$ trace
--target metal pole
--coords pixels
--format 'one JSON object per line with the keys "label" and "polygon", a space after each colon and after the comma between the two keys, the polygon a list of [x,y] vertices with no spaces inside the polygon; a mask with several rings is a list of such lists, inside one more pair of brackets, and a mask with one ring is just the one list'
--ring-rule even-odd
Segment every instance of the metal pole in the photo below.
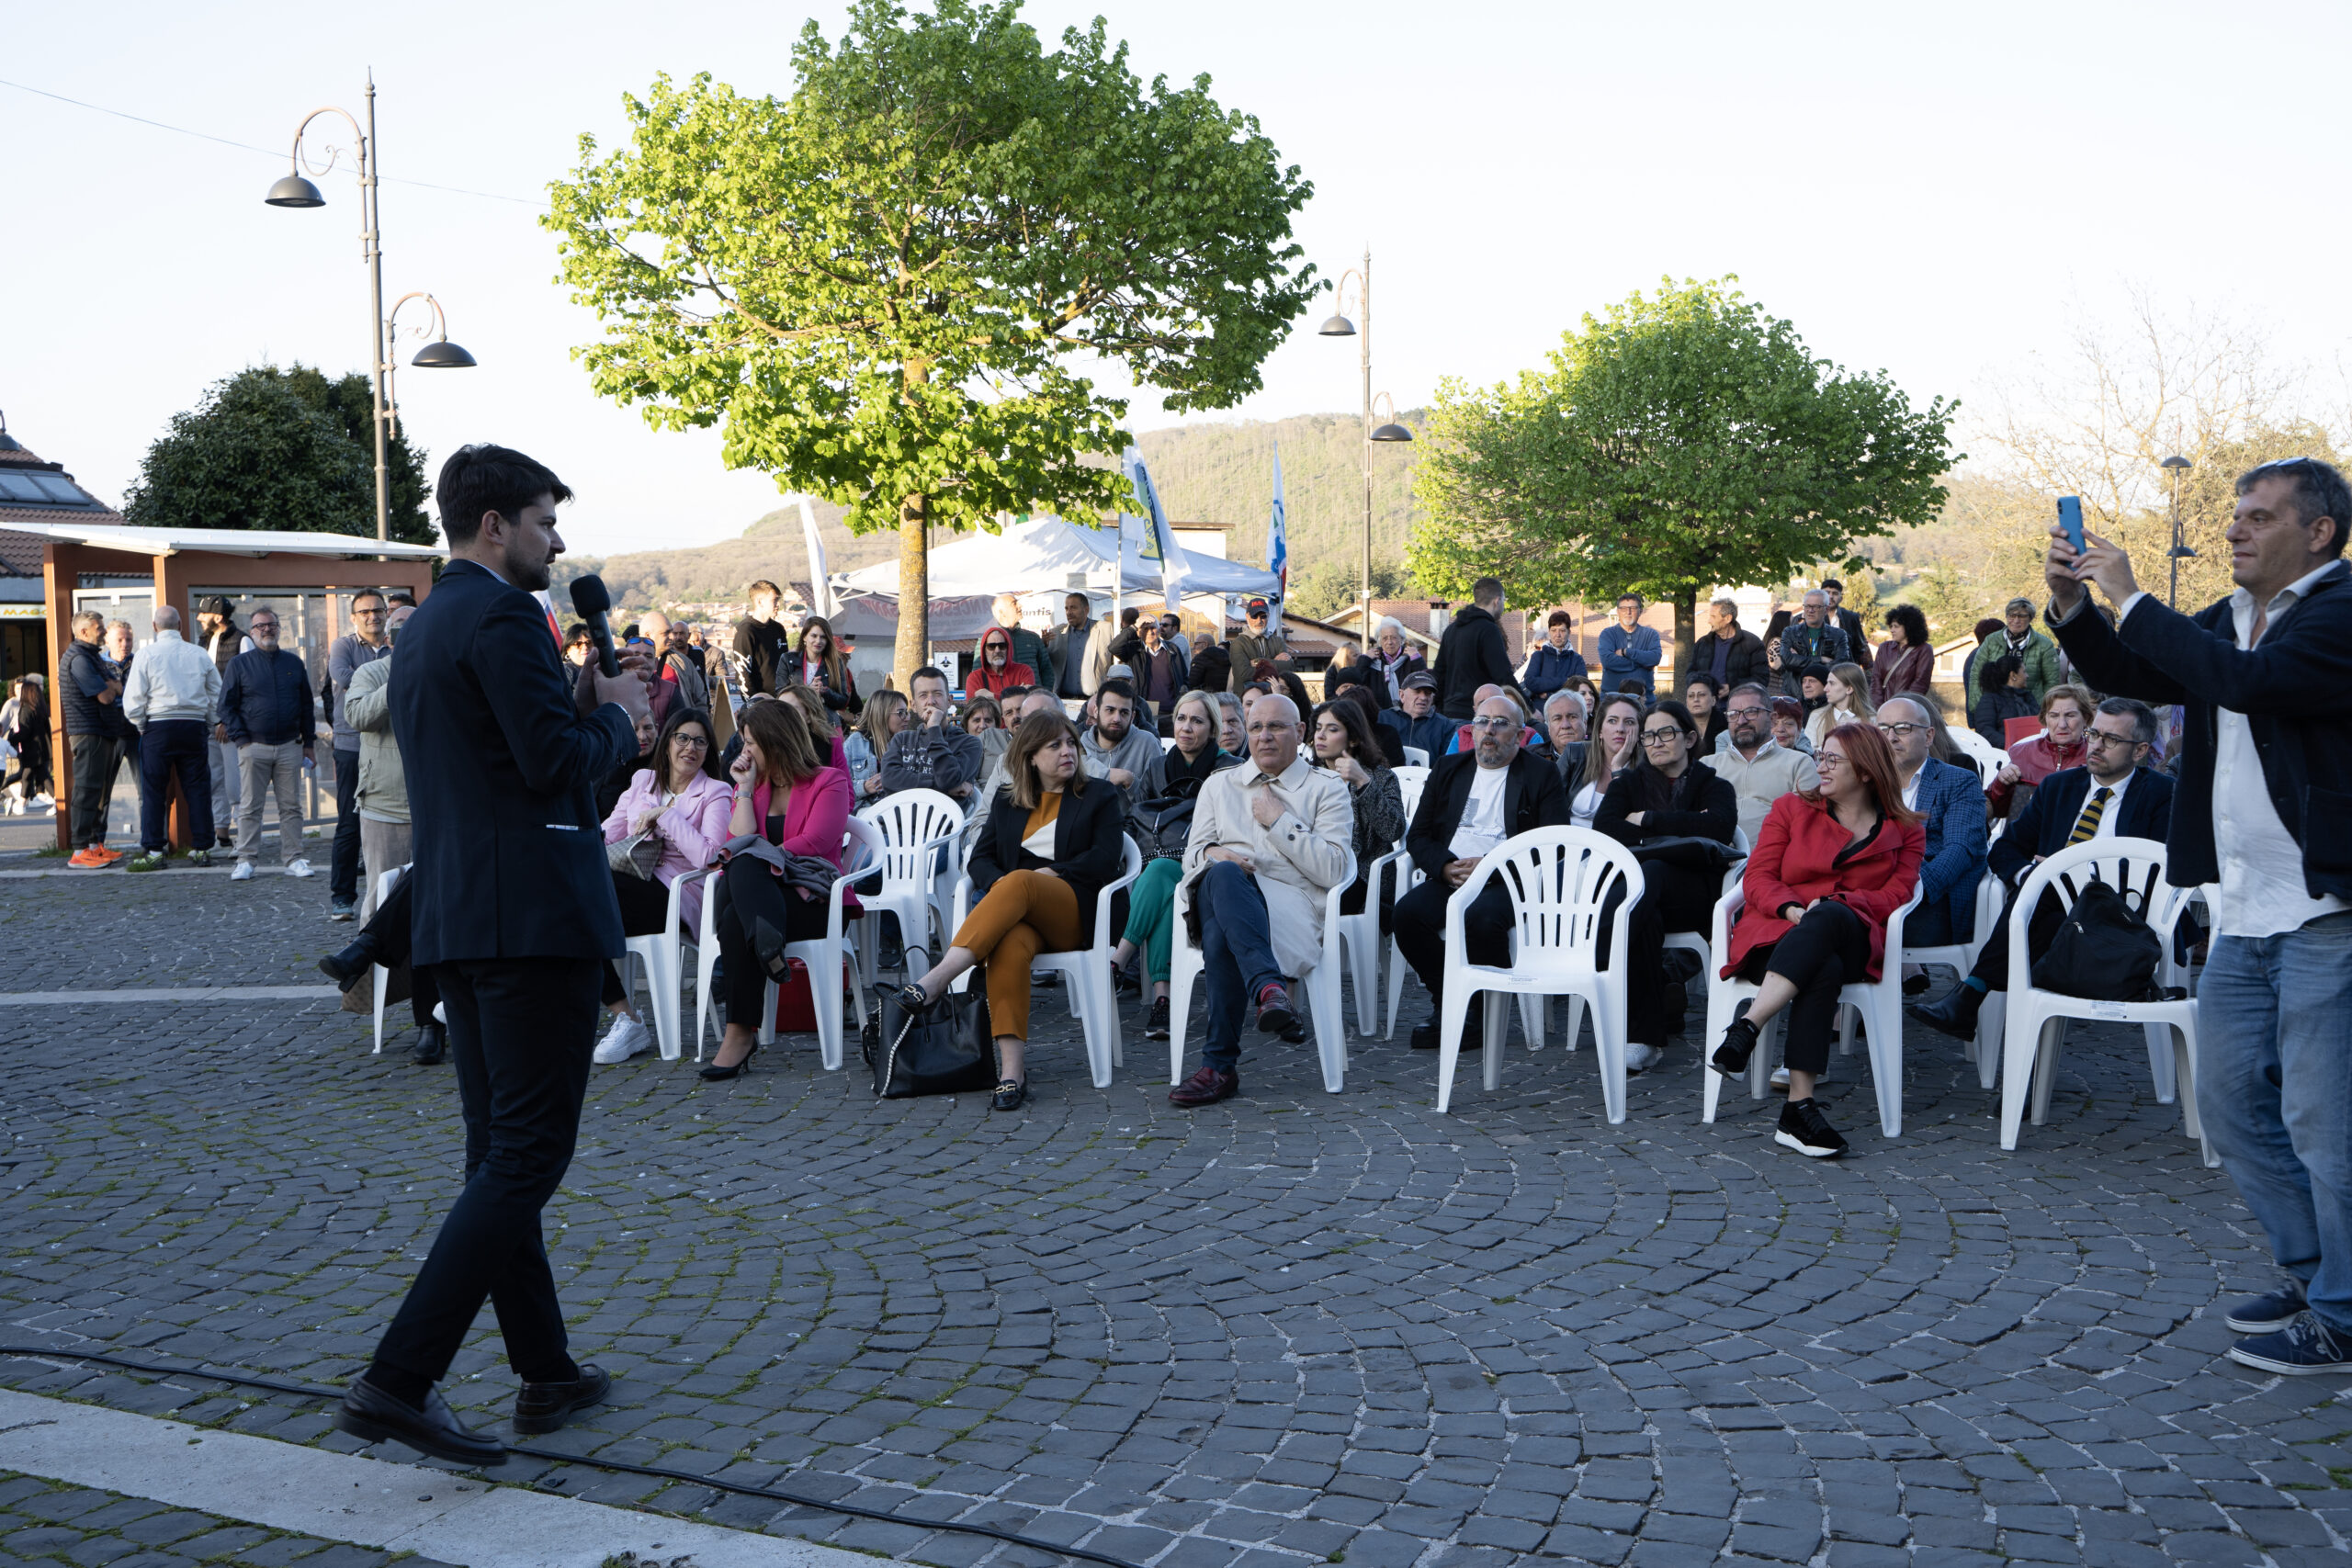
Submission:
{"label": "metal pole", "polygon": [[1373,458],[1371,434],[1373,428],[1373,401],[1370,344],[1372,330],[1372,309],[1370,301],[1371,254],[1367,244],[1361,278],[1363,323],[1360,350],[1363,386],[1363,623],[1361,628],[1365,640],[1369,643],[1371,626],[1373,542]]}
{"label": "metal pole", "polygon": [[2167,600],[2167,607],[2177,609],[2178,566],[2182,539],[2178,504],[2179,470],[2173,469],[2171,506],[2171,546],[2169,564],[2170,575]]}
{"label": "metal pole", "polygon": [[376,165],[375,89],[370,70],[367,88],[367,131],[359,151],[359,174],[363,202],[364,242],[368,266],[371,299],[371,378],[373,412],[377,536],[379,542],[389,540],[388,406],[386,375],[389,348],[384,314],[379,221],[379,201]]}

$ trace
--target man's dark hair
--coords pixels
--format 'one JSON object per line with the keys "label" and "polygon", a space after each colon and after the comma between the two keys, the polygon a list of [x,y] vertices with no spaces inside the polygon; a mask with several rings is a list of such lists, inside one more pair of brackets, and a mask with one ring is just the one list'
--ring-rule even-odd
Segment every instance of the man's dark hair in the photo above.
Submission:
{"label": "man's dark hair", "polygon": [[1012,684],[1003,688],[997,697],[1001,708],[1009,708],[1037,688],[1025,684]]}
{"label": "man's dark hair", "polygon": [[1744,694],[1752,694],[1769,706],[1773,695],[1763,684],[1754,682],[1746,682],[1733,686],[1725,695],[1725,704]]}
{"label": "man's dark hair", "polygon": [[1637,608],[1637,613],[1645,605],[1645,602],[1640,594],[1631,592],[1620,593],[1613,603],[1619,605],[1628,602],[1634,603]]}
{"label": "man's dark hair", "polygon": [[1548,616],[1546,622],[1547,628],[1554,626],[1574,626],[1573,618],[1564,610],[1555,610]]}
{"label": "man's dark hair", "polygon": [[1135,687],[1125,679],[1114,677],[1103,681],[1099,684],[1095,694],[1098,699],[1102,696],[1114,694],[1124,697],[1133,705],[1137,701]]}
{"label": "man's dark hair", "polygon": [[1122,612],[1121,619],[1123,627],[1134,627],[1139,617],[1139,606],[1126,606]]}
{"label": "man's dark hair", "polygon": [[1629,677],[1622,681],[1619,690],[1620,694],[1631,695],[1646,703],[1649,695],[1637,679]]}
{"label": "man's dark hair", "polygon": [[2290,481],[2298,523],[2307,525],[2324,516],[2335,524],[2326,548],[2331,556],[2342,556],[2348,528],[2352,528],[2352,488],[2335,467],[2315,458],[2293,457],[2261,464],[2241,475],[2235,482],[2235,494],[2245,496],[2256,482],[2267,479],[2284,479]]}
{"label": "man's dark hair", "polygon": [[1842,593],[1844,590],[1844,584],[1838,579],[1824,579],[1820,585],[1823,591],[1827,592],[1833,591]]}
{"label": "man's dark hair", "polygon": [[1473,603],[1481,607],[1490,608],[1503,597],[1503,586],[1498,579],[1489,576],[1480,578],[1474,582],[1472,589]]}
{"label": "man's dark hair", "polygon": [[569,502],[574,493],[551,469],[516,450],[489,444],[475,444],[458,447],[443,465],[436,482],[435,498],[445,541],[453,547],[469,547],[479,534],[482,516],[493,511],[511,520],[545,496],[552,505]]}
{"label": "man's dark hair", "polygon": [[2142,701],[2126,697],[2109,697],[2098,704],[2097,712],[2112,716],[2128,716],[2133,721],[2133,739],[2136,743],[2146,744],[2154,742],[2157,732],[2157,723],[2153,708]]}
{"label": "man's dark hair", "polygon": [[756,580],[751,583],[747,589],[747,600],[754,599],[763,592],[780,602],[782,597],[781,592],[775,582],[765,580]]}
{"label": "man's dark hair", "polygon": [[933,678],[952,688],[952,684],[944,671],[939,668],[926,665],[916,670],[910,677],[909,689],[910,694],[915,682],[924,678]]}
{"label": "man's dark hair", "polygon": [[405,606],[413,608],[417,606],[417,602],[413,592],[406,589],[394,589],[390,594],[388,600],[388,607],[395,607]]}
{"label": "man's dark hair", "polygon": [[390,608],[389,600],[382,591],[371,588],[362,588],[352,594],[351,603],[354,612],[366,598],[374,597]]}

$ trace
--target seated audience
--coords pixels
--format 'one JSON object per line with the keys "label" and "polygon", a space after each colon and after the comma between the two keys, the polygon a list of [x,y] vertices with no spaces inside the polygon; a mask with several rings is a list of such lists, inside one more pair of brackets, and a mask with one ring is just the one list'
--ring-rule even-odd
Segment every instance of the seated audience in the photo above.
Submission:
{"label": "seated audience", "polygon": [[879,762],[890,739],[910,724],[910,718],[905,696],[894,691],[883,690],[867,698],[856,727],[843,740],[844,759],[856,802],[862,804],[880,793]]}
{"label": "seated audience", "polygon": [[1128,917],[1122,938],[1111,955],[1117,981],[1125,985],[1126,967],[1140,950],[1153,991],[1144,1031],[1146,1039],[1166,1039],[1169,1032],[1168,997],[1172,958],[1173,900],[1200,790],[1213,773],[1239,765],[1241,758],[1223,749],[1216,739],[1219,694],[1190,690],[1180,696],[1172,716],[1175,746],[1166,753],[1161,785],[1128,819],[1128,831],[1137,841],[1147,863],[1128,894]]}
{"label": "seated audience", "polygon": [[1973,938],[1978,888],[1987,863],[1987,820],[1980,775],[1973,765],[1952,765],[1931,756],[1938,717],[1928,699],[1907,692],[1892,696],[1876,713],[1873,723],[1892,752],[1905,805],[1919,814],[1924,835],[1918,906],[1905,918],[1904,937],[1907,944],[1923,947],[1962,943]]}
{"label": "seated audience", "polygon": [[1817,751],[1822,738],[1839,725],[1847,723],[1871,724],[1875,712],[1868,694],[1868,676],[1859,664],[1842,661],[1830,667],[1823,680],[1823,702],[1810,712],[1806,721],[1805,737]]}
{"label": "seated audience", "polygon": [[1751,845],[1756,841],[1766,816],[1780,797],[1792,793],[1818,791],[1819,782],[1811,753],[1791,750],[1773,738],[1773,710],[1778,702],[1789,700],[1770,698],[1763,684],[1745,682],[1727,695],[1724,710],[1728,728],[1708,759],[1712,769],[1732,784],[1739,803],[1739,826]]}
{"label": "seated audience", "polygon": [[[1808,710],[1803,699],[1783,696],[1774,698],[1771,704],[1770,732],[1776,743],[1786,749],[1799,751],[1810,757],[1815,749],[1805,733],[1804,722]],[[1816,688],[1815,705],[1818,705],[1818,688],[1822,678],[1810,678]]]}
{"label": "seated audience", "polygon": [[1974,667],[1983,688],[1970,715],[1970,727],[1996,749],[2007,750],[2007,730],[2009,720],[2034,717],[2039,711],[2029,689],[2026,665],[2020,657],[2010,653],[1997,653]]}
{"label": "seated audience", "polygon": [[966,682],[963,694],[967,701],[979,694],[1000,695],[1008,686],[1036,684],[1036,671],[1028,664],[1015,661],[1012,653],[1012,633],[1002,626],[992,626],[981,634],[975,663]]}
{"label": "seated audience", "polygon": [[1693,675],[1685,682],[1684,704],[1699,730],[1698,754],[1702,758],[1713,752],[1729,727],[1723,710],[1724,687],[1712,675],[1702,672]]}
{"label": "seated audience", "polygon": [[1876,978],[1884,959],[1885,920],[1910,898],[1917,884],[1925,837],[1916,814],[1904,806],[1893,755],[1874,727],[1849,723],[1828,733],[1815,761],[1822,782],[1819,795],[1790,795],[1778,801],[1768,815],[1743,874],[1744,906],[1734,928],[1723,976],[1758,983],[1759,992],[1727,1028],[1710,1061],[1716,1071],[1732,1077],[1745,1072],[1762,1026],[1786,1009],[1783,1052],[1790,1083],[1774,1141],[1811,1157],[1836,1157],[1848,1146],[1813,1099],[1815,1078],[1826,1069],[1841,987]]}
{"label": "seated audience", "polygon": [[1588,743],[1584,771],[1570,800],[1571,819],[1576,826],[1590,828],[1606,793],[1619,774],[1631,769],[1640,757],[1641,746],[1639,736],[1646,705],[1640,696],[1622,693],[1602,698],[1593,743]]}
{"label": "seated audience", "polygon": [[[618,846],[642,833],[659,844],[650,879],[614,866],[612,876],[625,937],[660,935],[667,919],[669,890],[681,875],[707,867],[730,837],[731,791],[718,765],[710,719],[697,709],[673,707],[651,750],[660,766],[638,772],[603,824],[607,847]],[[602,1000],[615,1021],[593,1055],[597,1064],[609,1065],[625,1061],[654,1043],[613,962],[605,964]],[[680,895],[681,925],[687,935],[699,931],[705,885],[700,878],[688,883]]]}
{"label": "seated audience", "polygon": [[922,788],[944,794],[971,810],[975,806],[984,751],[979,740],[953,720],[946,676],[935,667],[924,666],[910,677],[911,722],[888,739],[878,772],[879,787],[869,787],[866,799],[879,799],[898,791]]}
{"label": "seated audience", "polygon": [[804,683],[786,683],[777,698],[796,705],[804,721],[811,745],[821,765],[834,767],[848,775],[850,769],[839,716],[819,690]]}
{"label": "seated audience", "polygon": [[1402,742],[1395,729],[1379,722],[1381,708],[1371,685],[1355,684],[1342,687],[1336,700],[1347,701],[1358,706],[1363,715],[1369,730],[1385,765],[1392,768],[1404,765]]}
{"label": "seated audience", "polygon": [[1164,750],[1155,731],[1137,724],[1136,691],[1127,680],[1106,676],[1093,696],[1093,720],[1082,736],[1081,751],[1091,775],[1102,777],[1125,794],[1129,809],[1159,791]]}
{"label": "seated audience", "polygon": [[[1399,781],[1380,753],[1372,733],[1374,726],[1354,703],[1327,703],[1316,710],[1309,745],[1315,768],[1333,771],[1347,784],[1353,819],[1352,847],[1358,861],[1357,880],[1342,893],[1341,912],[1353,915],[1363,911],[1368,890],[1368,874],[1373,860],[1396,851],[1407,829]],[[1382,930],[1386,931],[1395,897],[1396,877],[1384,878],[1382,892]]]}
{"label": "seated audience", "polygon": [[1381,722],[1396,732],[1401,746],[1417,748],[1426,752],[1431,763],[1444,755],[1456,728],[1434,709],[1438,681],[1425,669],[1413,669],[1403,677],[1396,705],[1382,713]]}
{"label": "seated audience", "polygon": [[1325,671],[1324,689],[1327,700],[1334,699],[1349,687],[1361,687],[1373,696],[1374,714],[1389,705],[1388,686],[1366,651],[1357,646],[1343,643]]}
{"label": "seated audience", "polygon": [[2085,736],[2095,705],[2089,691],[2079,685],[2063,684],[2051,686],[2040,703],[2043,732],[2006,748],[2009,758],[1986,793],[1996,818],[2011,817],[2024,803],[2017,797],[2020,786],[2033,789],[2059,770],[2084,765],[2086,761]]}
{"label": "seated audience", "polygon": [[1219,687],[1213,692],[1218,702],[1218,743],[1221,750],[1238,758],[1247,755],[1246,713],[1242,697]]}

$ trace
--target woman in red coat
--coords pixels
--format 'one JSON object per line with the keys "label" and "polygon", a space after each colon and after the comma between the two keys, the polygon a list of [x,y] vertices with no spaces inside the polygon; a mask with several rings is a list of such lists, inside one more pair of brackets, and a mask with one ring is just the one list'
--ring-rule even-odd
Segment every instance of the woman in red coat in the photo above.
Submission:
{"label": "woman in red coat", "polygon": [[1925,838],[1919,815],[1905,807],[1893,752],[1874,726],[1843,724],[1826,737],[1815,759],[1822,782],[1818,795],[1783,795],[1769,811],[1743,874],[1744,902],[1723,975],[1759,982],[1759,991],[1744,1014],[1731,1022],[1711,1060],[1715,1070],[1730,1077],[1745,1071],[1763,1024],[1787,1008],[1784,1055],[1791,1079],[1775,1141],[1813,1157],[1835,1156],[1847,1146],[1812,1098],[1815,1078],[1825,1068],[1841,987],[1879,976],[1884,960],[1886,919],[1911,898],[1917,886]]}
{"label": "woman in red coat", "polygon": [[1036,685],[1036,678],[1031,665],[1012,660],[1011,634],[1002,626],[991,626],[982,635],[978,648],[976,664],[967,677],[964,694],[967,700],[983,693],[1001,699],[1007,687]]}

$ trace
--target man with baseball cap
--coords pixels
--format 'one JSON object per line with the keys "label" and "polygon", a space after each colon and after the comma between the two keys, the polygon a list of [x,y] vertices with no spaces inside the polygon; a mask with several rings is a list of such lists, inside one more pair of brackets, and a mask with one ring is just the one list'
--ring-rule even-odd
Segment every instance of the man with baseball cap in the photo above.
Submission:
{"label": "man with baseball cap", "polygon": [[1425,750],[1432,763],[1444,753],[1454,734],[1454,725],[1435,710],[1437,679],[1428,670],[1415,670],[1400,681],[1398,705],[1380,711],[1378,720],[1396,731],[1401,744]]}
{"label": "man with baseball cap", "polygon": [[1258,660],[1288,660],[1292,656],[1284,636],[1279,627],[1270,627],[1271,612],[1268,600],[1254,596],[1244,605],[1248,630],[1234,637],[1229,643],[1231,665],[1227,690],[1238,695],[1252,678],[1250,673]]}
{"label": "man with baseball cap", "polygon": [[[239,795],[238,748],[228,738],[226,728],[216,711],[210,732],[209,762],[213,802],[212,821],[217,843],[211,846],[225,849],[233,847],[233,826]],[[233,605],[226,596],[214,595],[202,598],[196,606],[198,635],[194,640],[213,660],[217,671],[224,681],[230,661],[256,645],[233,621]]]}

